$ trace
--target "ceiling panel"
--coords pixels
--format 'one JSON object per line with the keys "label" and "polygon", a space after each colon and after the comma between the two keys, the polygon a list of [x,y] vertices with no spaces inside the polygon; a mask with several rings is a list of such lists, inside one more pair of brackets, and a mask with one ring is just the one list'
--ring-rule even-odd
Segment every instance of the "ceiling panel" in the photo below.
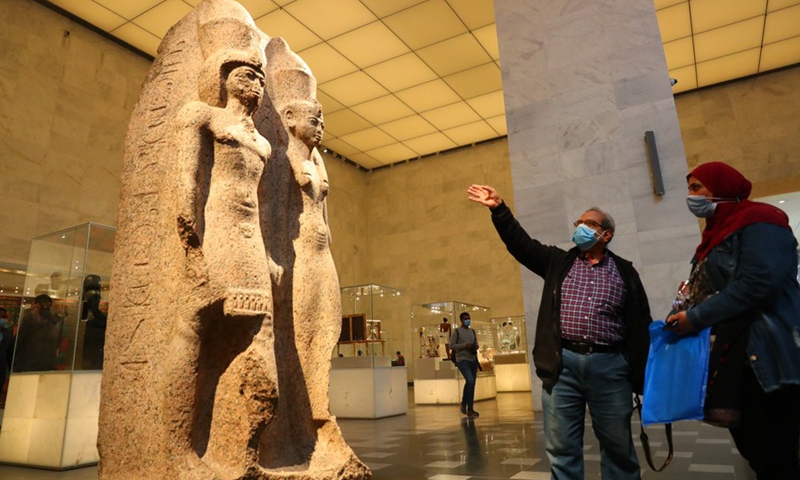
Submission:
{"label": "ceiling panel", "polygon": [[499,67],[496,63],[493,62],[442,78],[461,98],[467,99],[479,96],[484,94],[502,89],[502,84],[501,71]]}
{"label": "ceiling panel", "polygon": [[691,7],[691,14],[694,34],[696,34],[755,17],[764,15],[766,11],[766,4],[767,0],[692,0],[689,4]]}
{"label": "ceiling panel", "polygon": [[134,45],[139,49],[153,56],[156,55],[161,39],[132,23],[127,23],[110,32],[117,38],[132,45]]}
{"label": "ceiling panel", "polygon": [[412,115],[407,117],[380,125],[381,129],[398,140],[402,141],[436,132],[436,128],[432,125],[420,115]]}
{"label": "ceiling panel", "polygon": [[127,21],[124,17],[95,2],[91,1],[61,0],[52,0],[51,3],[85,20],[91,24],[105,31],[110,31],[120,26]]}
{"label": "ceiling panel", "polygon": [[337,138],[332,139],[324,139],[325,146],[340,154],[348,157],[360,151],[358,149],[341,140]]}
{"label": "ceiling panel", "polygon": [[708,31],[694,36],[695,52],[697,62],[701,62],[750,49],[760,46],[763,31],[764,17],[761,16]]}
{"label": "ceiling panel", "polygon": [[332,46],[327,43],[320,43],[312,47],[296,53],[308,64],[319,84],[338,78],[357,71],[358,67],[351,62],[345,57],[336,51]]}
{"label": "ceiling panel", "polygon": [[495,62],[499,60],[499,47],[497,37],[496,24],[491,24],[491,25],[472,31],[473,34],[478,41]]}
{"label": "ceiling panel", "polygon": [[411,139],[404,142],[407,145],[420,155],[425,155],[451,149],[459,146],[441,132],[435,133]]}
{"label": "ceiling panel", "polygon": [[277,10],[256,19],[255,23],[258,28],[272,37],[280,37],[284,39],[293,51],[298,52],[318,44],[322,41],[318,36],[290,15],[285,10]]}
{"label": "ceiling panel", "polygon": [[442,131],[458,145],[469,145],[473,143],[493,138],[498,135],[489,124],[482,120],[469,124],[460,126]]}
{"label": "ceiling panel", "polygon": [[365,72],[387,89],[391,91],[398,91],[436,79],[437,75],[414,53],[410,53],[402,56],[365,69]]}
{"label": "ceiling panel", "polygon": [[385,95],[385,96],[357,105],[351,108],[359,115],[373,124],[378,125],[401,118],[413,115],[414,111],[402,102],[394,95]]}
{"label": "ceiling panel", "polygon": [[389,1],[385,0],[361,0],[361,2],[379,18],[382,18],[426,1],[427,0],[393,0]]}
{"label": "ceiling panel", "polygon": [[[259,28],[271,37],[282,37],[311,67],[318,81],[318,97],[325,111],[326,132],[323,146],[369,169],[507,134],[493,2],[481,0],[242,0]],[[672,93],[679,93],[800,62],[800,0],[654,0],[670,76],[678,80]],[[55,4],[153,57],[164,32],[201,0],[51,0]]]}
{"label": "ceiling panel", "polygon": [[325,132],[336,137],[341,137],[344,135],[369,128],[371,124],[350,109],[345,109],[330,114],[324,113]]}
{"label": "ceiling panel", "polygon": [[677,84],[672,87],[673,93],[680,93],[686,91],[692,90],[697,88],[696,66],[693,64],[688,66],[672,70],[669,70],[669,76],[672,78],[677,80]]}
{"label": "ceiling panel", "polygon": [[141,15],[133,19],[133,23],[158,37],[163,37],[171,27],[192,11],[192,8],[181,0],[167,0],[162,3],[145,12]]}
{"label": "ceiling panel", "polygon": [[352,145],[360,150],[365,152],[373,149],[391,144],[396,142],[396,139],[395,139],[377,127],[372,127],[367,129],[341,136],[340,139]]}
{"label": "ceiling panel", "polygon": [[486,119],[486,121],[495,131],[499,136],[504,136],[508,134],[507,128],[507,124],[505,115],[501,115]]}
{"label": "ceiling panel", "polygon": [[708,61],[697,64],[697,70],[698,86],[702,87],[754,74],[758,72],[758,61],[761,48],[755,48],[750,50]]}
{"label": "ceiling panel", "polygon": [[336,79],[326,83],[318,85],[318,88],[323,91],[334,99],[346,105],[354,105],[380,97],[389,93],[386,89],[381,86],[364,73],[359,71]]}
{"label": "ceiling panel", "polygon": [[475,30],[495,23],[494,10],[493,2],[484,0],[448,0],[448,3],[468,29]]}
{"label": "ceiling panel", "polygon": [[668,69],[673,69],[685,66],[695,64],[694,51],[694,42],[693,37],[685,37],[664,44],[665,55]]}
{"label": "ceiling panel", "polygon": [[800,35],[796,37],[764,46],[762,52],[760,70],[765,71],[790,65],[800,63]]}
{"label": "ceiling panel", "polygon": [[422,114],[424,118],[439,130],[445,130],[457,126],[478,121],[482,118],[465,102],[460,102],[431,110]]}
{"label": "ceiling panel", "polygon": [[417,153],[412,150],[408,147],[401,143],[396,143],[368,151],[367,150],[366,154],[385,164],[395,163],[397,158],[410,159],[418,156]]}
{"label": "ceiling panel", "polygon": [[484,118],[494,117],[505,113],[503,90],[499,90],[494,92],[467,100],[467,103],[480,115]]}
{"label": "ceiling panel", "polygon": [[[378,20],[362,27],[333,39],[329,43],[334,48],[360,68],[365,68],[402,55],[410,53],[410,49],[384,24]],[[374,48],[378,44],[382,48]]]}
{"label": "ceiling panel", "polygon": [[392,15],[385,18],[384,21],[391,30],[412,49],[419,49],[433,44],[468,32],[467,28],[454,12],[445,0],[430,0]]}
{"label": "ceiling panel", "polygon": [[317,90],[316,95],[317,95],[317,99],[322,105],[324,114],[327,115],[345,108],[341,103],[334,100],[328,95],[321,91]]}
{"label": "ceiling panel", "polygon": [[435,80],[424,84],[397,92],[396,95],[414,110],[418,112],[422,112],[459,101],[460,97],[442,80]]}
{"label": "ceiling panel", "polygon": [[767,15],[763,43],[768,44],[787,39],[798,35],[798,30],[797,26],[800,25],[800,3],[798,5],[774,12]]}
{"label": "ceiling panel", "polygon": [[358,153],[348,157],[352,160],[362,166],[368,169],[371,169],[387,165],[383,163],[364,153]]}
{"label": "ceiling panel", "polygon": [[471,33],[461,35],[418,50],[417,54],[430,68],[440,76],[445,76],[490,62],[491,58]]}
{"label": "ceiling panel", "polygon": [[329,40],[337,36],[358,28],[376,20],[375,16],[358,0],[297,0],[288,4],[284,7],[287,12],[317,35],[324,40]]}
{"label": "ceiling panel", "polygon": [[800,4],[800,0],[768,0],[768,11],[770,12],[782,9],[791,6]]}
{"label": "ceiling panel", "polygon": [[[130,20],[145,12],[163,2],[165,0],[91,0],[127,19]],[[68,11],[73,12],[69,8]],[[78,2],[70,2],[73,3],[80,3]],[[87,0],[83,0],[85,3]]]}
{"label": "ceiling panel", "polygon": [[688,2],[684,2],[657,11],[657,17],[662,39],[664,43],[689,36],[692,34],[691,20]]}
{"label": "ceiling panel", "polygon": [[[238,0],[236,1],[246,8],[254,19],[256,19],[278,9],[278,5],[268,0]],[[198,1],[192,5],[196,6]]]}

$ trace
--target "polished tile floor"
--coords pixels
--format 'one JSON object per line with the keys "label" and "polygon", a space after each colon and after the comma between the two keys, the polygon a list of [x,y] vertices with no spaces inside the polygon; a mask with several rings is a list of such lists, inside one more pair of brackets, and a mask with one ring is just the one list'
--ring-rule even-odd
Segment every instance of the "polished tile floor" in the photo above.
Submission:
{"label": "polished tile floor", "polygon": [[[375,479],[481,480],[486,479],[544,480],[550,479],[548,460],[544,451],[541,420],[532,413],[530,393],[502,393],[496,399],[479,402],[475,405],[481,416],[473,421],[465,420],[456,406],[414,406],[411,390],[408,415],[376,420],[340,420],[341,428],[348,442],[363,461],[373,469]],[[665,471],[660,473],[651,472],[646,465],[638,439],[639,425],[637,420],[633,427],[644,480],[751,480],[755,477],[738,454],[726,430],[712,427],[696,422],[681,422],[674,427],[674,459]],[[6,466],[0,466],[0,480],[93,480],[97,478],[96,467],[57,472]],[[587,422],[585,437],[585,460],[586,478],[599,478],[599,446]],[[656,463],[662,463],[666,454],[666,443],[662,427],[649,427],[648,431]]]}

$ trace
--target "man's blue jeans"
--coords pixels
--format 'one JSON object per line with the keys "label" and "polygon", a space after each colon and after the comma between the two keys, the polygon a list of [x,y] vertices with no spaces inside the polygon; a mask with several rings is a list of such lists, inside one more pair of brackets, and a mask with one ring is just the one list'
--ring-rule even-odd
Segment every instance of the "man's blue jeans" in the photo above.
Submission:
{"label": "man's blue jeans", "polygon": [[478,364],[477,360],[473,361],[469,360],[460,360],[457,364],[458,368],[465,380],[462,396],[462,405],[466,406],[467,411],[473,410],[475,388],[478,368]]}
{"label": "man's blue jeans", "polygon": [[586,405],[588,405],[594,432],[600,443],[601,474],[604,480],[637,480],[641,478],[639,465],[631,436],[632,390],[627,377],[628,365],[623,353],[593,353],[585,355],[562,349],[563,370],[551,394],[542,392],[545,445],[554,480],[584,480],[583,440]]}

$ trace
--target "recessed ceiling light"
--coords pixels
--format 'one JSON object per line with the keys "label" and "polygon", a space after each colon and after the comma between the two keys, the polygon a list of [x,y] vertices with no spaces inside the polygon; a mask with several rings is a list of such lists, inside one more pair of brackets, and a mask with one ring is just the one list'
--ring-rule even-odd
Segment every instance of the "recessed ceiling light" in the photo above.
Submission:
{"label": "recessed ceiling light", "polygon": [[781,204],[785,203],[785,200],[779,200],[779,202],[777,203]]}

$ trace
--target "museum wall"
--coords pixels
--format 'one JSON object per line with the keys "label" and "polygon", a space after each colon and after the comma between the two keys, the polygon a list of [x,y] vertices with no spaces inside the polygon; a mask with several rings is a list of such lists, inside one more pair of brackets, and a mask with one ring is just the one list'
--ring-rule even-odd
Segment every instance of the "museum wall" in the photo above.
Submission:
{"label": "museum wall", "polygon": [[331,250],[337,269],[341,286],[349,286],[370,283],[368,271],[369,259],[367,252],[368,222],[367,205],[370,200],[368,189],[368,177],[366,173],[339,159],[323,153],[323,156],[331,184],[328,196],[328,213],[332,239]]}
{"label": "museum wall", "polygon": [[3,0],[0,4],[0,180],[3,199],[0,213],[0,265],[27,265],[31,238],[91,221],[116,226],[120,183],[121,159],[126,126],[150,62],[31,0]]}
{"label": "museum wall", "polygon": [[492,226],[488,209],[467,200],[466,188],[473,183],[492,185],[513,204],[510,164],[508,158],[508,143],[503,139],[369,173],[368,189],[370,197],[367,212],[369,220],[368,252],[370,260],[370,281],[404,289],[415,304],[442,301],[458,301],[491,307],[493,316],[522,315],[523,309],[519,266],[507,252]]}
{"label": "museum wall", "polygon": [[781,194],[800,190],[800,91],[800,66],[711,88],[679,95],[675,98],[675,102],[687,157],[690,168],[703,163],[716,160],[725,162],[737,168],[754,183],[753,197]]}

